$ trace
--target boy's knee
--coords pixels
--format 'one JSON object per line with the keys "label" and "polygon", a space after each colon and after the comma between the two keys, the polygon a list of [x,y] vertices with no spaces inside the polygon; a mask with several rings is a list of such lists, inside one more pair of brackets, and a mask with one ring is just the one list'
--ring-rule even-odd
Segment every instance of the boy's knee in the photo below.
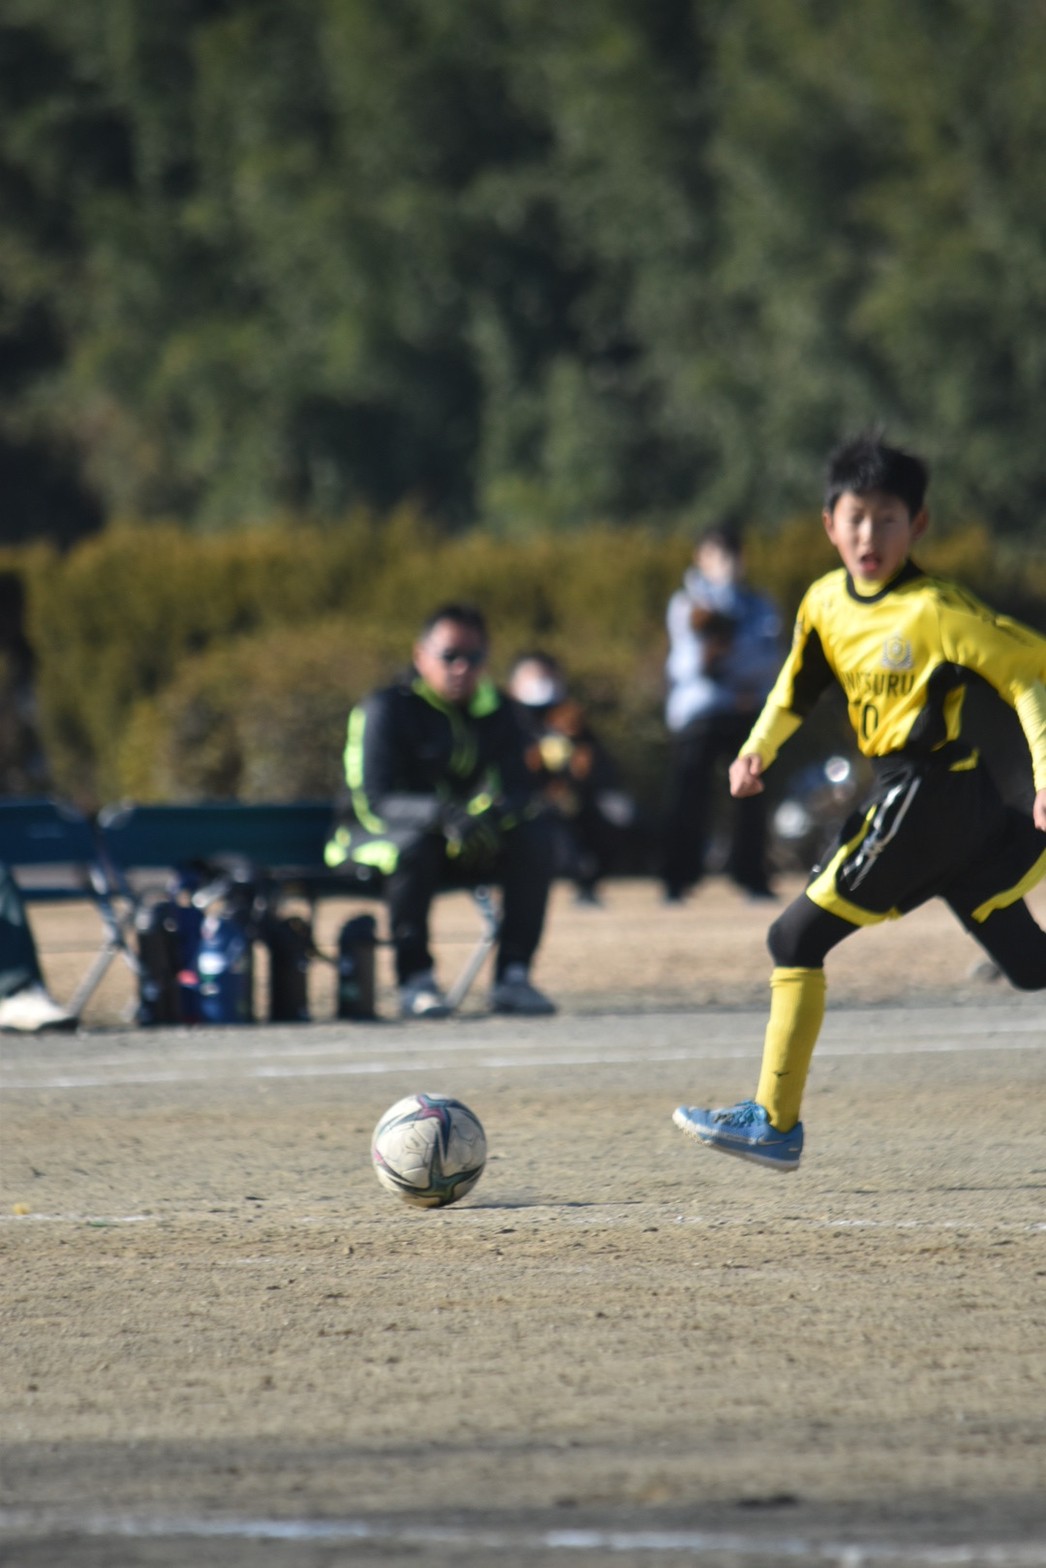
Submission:
{"label": "boy's knee", "polygon": [[1008,959],[1003,963],[996,956],[995,961],[1008,981],[1015,989],[1031,992],[1046,989],[1046,954],[1038,962]]}
{"label": "boy's knee", "polygon": [[987,920],[980,922],[965,908],[951,905],[965,927],[988,955],[1012,986],[1022,991],[1036,991],[1046,989],[1046,930],[1039,926],[1025,903],[1019,902],[992,913]]}
{"label": "boy's knee", "polygon": [[817,968],[822,966],[827,952],[856,928],[841,918],[822,910],[803,893],[770,925],[767,941],[770,954],[776,966],[788,968]]}
{"label": "boy's knee", "polygon": [[775,965],[779,967],[807,967],[801,963],[799,953],[803,946],[802,939],[803,925],[796,917],[796,907],[794,903],[772,922],[767,935],[767,947]]}

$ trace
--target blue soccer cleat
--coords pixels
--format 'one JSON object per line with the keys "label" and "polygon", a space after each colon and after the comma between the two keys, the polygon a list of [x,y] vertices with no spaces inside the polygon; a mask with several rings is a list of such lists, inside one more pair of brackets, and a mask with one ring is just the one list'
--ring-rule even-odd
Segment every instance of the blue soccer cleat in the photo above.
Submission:
{"label": "blue soccer cleat", "polygon": [[803,1146],[803,1127],[801,1121],[785,1133],[772,1127],[766,1109],[752,1100],[734,1106],[710,1110],[680,1105],[672,1115],[676,1126],[708,1147],[784,1172],[798,1168]]}

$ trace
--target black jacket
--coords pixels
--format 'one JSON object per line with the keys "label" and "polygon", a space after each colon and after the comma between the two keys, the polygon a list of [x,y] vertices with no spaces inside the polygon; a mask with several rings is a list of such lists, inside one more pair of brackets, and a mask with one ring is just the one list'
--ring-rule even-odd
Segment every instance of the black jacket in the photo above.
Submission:
{"label": "black jacket", "polygon": [[526,738],[513,705],[488,681],[482,681],[467,708],[443,702],[415,672],[401,682],[373,693],[350,713],[344,760],[348,792],[338,830],[327,850],[328,864],[336,865],[350,859],[387,871],[394,868],[399,850],[422,834],[440,832],[446,806],[489,796],[504,829],[529,813],[537,801],[535,780],[525,761]]}

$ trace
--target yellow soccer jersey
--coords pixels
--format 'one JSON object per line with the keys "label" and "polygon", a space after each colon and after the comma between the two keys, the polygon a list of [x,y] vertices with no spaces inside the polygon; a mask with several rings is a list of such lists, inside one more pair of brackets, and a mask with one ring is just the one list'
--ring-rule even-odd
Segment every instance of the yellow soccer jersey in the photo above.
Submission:
{"label": "yellow soccer jersey", "polygon": [[812,583],[799,607],[792,648],[741,754],[759,753],[767,767],[833,679],[842,687],[860,752],[871,759],[898,753],[925,758],[948,742],[961,742],[964,692],[971,675],[983,679],[1016,711],[1031,752],[1036,790],[1046,789],[1046,639],[1016,621],[997,615],[961,587],[928,575],[910,561],[895,579],[872,597],[858,596],[843,567]]}

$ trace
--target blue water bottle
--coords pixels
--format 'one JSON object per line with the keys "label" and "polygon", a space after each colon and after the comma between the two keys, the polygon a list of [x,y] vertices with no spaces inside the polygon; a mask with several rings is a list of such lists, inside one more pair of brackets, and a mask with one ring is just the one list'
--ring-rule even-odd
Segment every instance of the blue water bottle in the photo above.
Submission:
{"label": "blue water bottle", "polygon": [[253,1019],[253,958],[252,945],[243,922],[228,915],[208,913],[202,922],[197,959],[200,1021],[214,1023],[250,1023]]}

